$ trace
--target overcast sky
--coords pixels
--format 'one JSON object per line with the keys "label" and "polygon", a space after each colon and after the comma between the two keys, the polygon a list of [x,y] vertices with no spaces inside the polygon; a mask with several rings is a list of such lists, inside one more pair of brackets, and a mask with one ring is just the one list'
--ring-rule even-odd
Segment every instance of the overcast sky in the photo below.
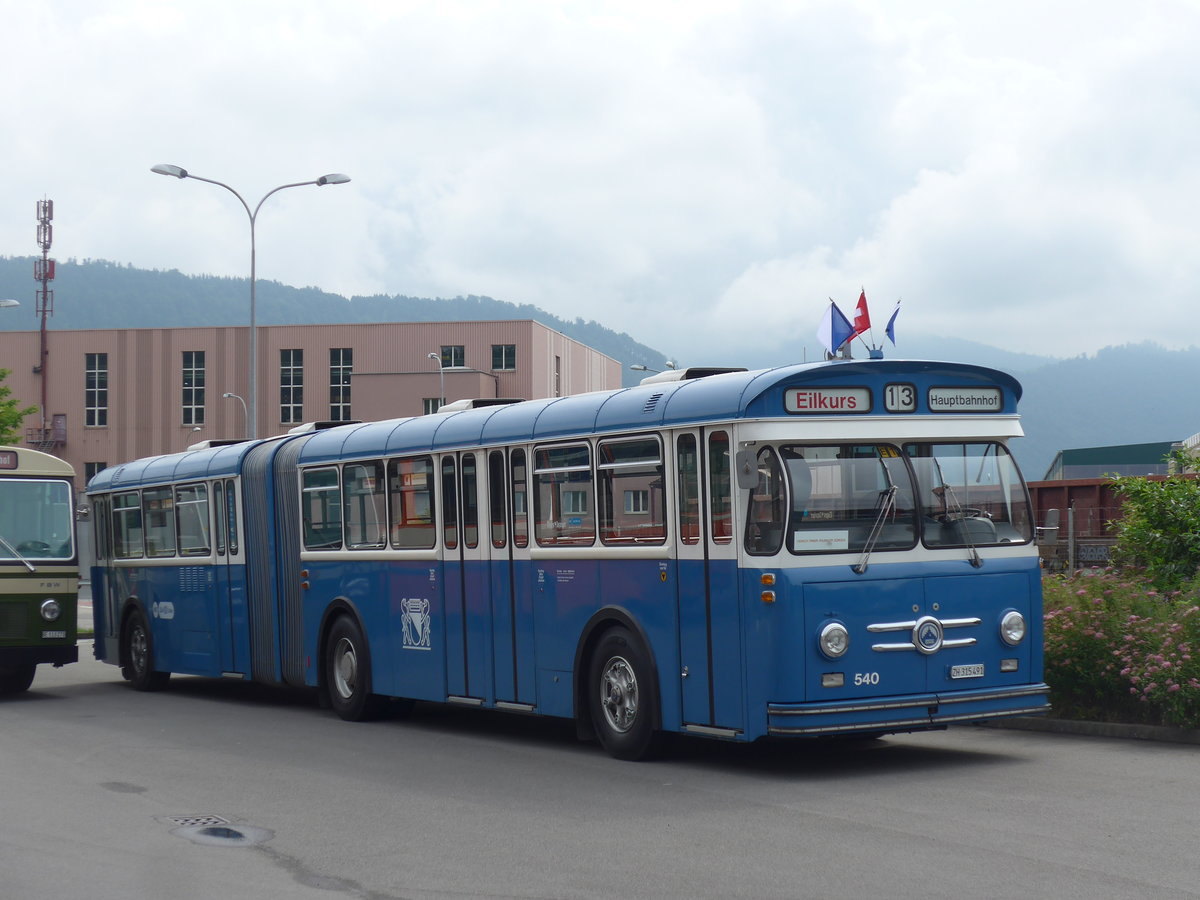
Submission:
{"label": "overcast sky", "polygon": [[249,267],[249,219],[232,195],[216,186],[151,174],[151,165],[170,162],[239,190],[252,207],[273,187],[336,172],[352,176],[349,185],[292,188],[267,199],[257,222],[259,277],[343,294],[484,295],[602,322],[688,363],[753,364],[756,349],[790,347],[813,358],[818,323],[831,296],[849,313],[865,287],[878,341],[896,298],[904,298],[896,336],[946,334],[1023,352],[1070,356],[1136,340],[1190,347],[1200,324],[1200,6],[1190,2],[755,2],[606,3],[253,0],[191,2],[0,0],[0,59],[6,126],[1,144],[0,255],[35,255],[35,201],[55,200],[54,258],[105,259],[146,268],[245,276]]}

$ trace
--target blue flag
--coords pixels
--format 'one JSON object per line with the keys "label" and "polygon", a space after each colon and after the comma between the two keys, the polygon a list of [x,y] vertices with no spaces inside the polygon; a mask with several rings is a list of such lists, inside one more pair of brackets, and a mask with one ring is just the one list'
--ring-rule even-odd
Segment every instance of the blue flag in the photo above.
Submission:
{"label": "blue flag", "polygon": [[894,310],[889,319],[886,326],[886,334],[893,344],[895,345],[894,325],[900,309],[900,300],[898,300]]}
{"label": "blue flag", "polygon": [[832,300],[830,300],[830,305],[818,328],[817,335],[822,344],[830,355],[834,355],[841,346],[854,335],[854,327]]}

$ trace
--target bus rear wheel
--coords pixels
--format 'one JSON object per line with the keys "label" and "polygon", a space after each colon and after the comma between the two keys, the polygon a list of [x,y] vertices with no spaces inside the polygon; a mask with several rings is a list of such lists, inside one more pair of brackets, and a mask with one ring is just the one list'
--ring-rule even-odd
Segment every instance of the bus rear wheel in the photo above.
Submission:
{"label": "bus rear wheel", "polygon": [[604,749],[614,758],[626,760],[645,760],[653,757],[658,750],[661,736],[654,728],[656,703],[650,660],[647,652],[626,628],[617,626],[606,631],[596,646],[590,660],[588,684],[592,725]]}
{"label": "bus rear wheel", "polygon": [[122,675],[135,690],[146,692],[160,691],[166,687],[170,676],[169,672],[157,671],[153,669],[153,642],[143,614],[140,610],[134,609],[126,621],[122,634],[121,658],[124,662],[121,669]]}
{"label": "bus rear wheel", "polygon": [[0,668],[0,695],[20,693],[26,691],[31,685],[35,674],[36,664],[27,664]]}
{"label": "bus rear wheel", "polygon": [[360,628],[353,618],[343,615],[334,622],[327,639],[324,672],[330,704],[339,717],[348,721],[364,721],[376,718],[382,713],[384,700],[371,692],[371,671],[369,650]]}

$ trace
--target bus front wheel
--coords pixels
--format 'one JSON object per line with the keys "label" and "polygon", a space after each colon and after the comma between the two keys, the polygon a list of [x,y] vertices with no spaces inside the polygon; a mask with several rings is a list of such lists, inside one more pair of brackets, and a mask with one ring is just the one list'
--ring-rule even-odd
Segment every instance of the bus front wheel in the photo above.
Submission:
{"label": "bus front wheel", "polygon": [[384,700],[371,692],[370,661],[367,644],[356,621],[348,616],[342,615],[333,623],[326,644],[325,673],[326,688],[331,705],[338,716],[347,721],[365,721],[378,717],[382,710]]}
{"label": "bus front wheel", "polygon": [[141,611],[136,609],[131,612],[124,626],[122,641],[123,645],[121,657],[124,661],[121,670],[123,676],[135,690],[146,692],[163,690],[169,681],[170,673],[153,670],[153,644],[151,635]]}
{"label": "bus front wheel", "polygon": [[28,664],[9,667],[0,667],[0,694],[12,694],[24,692],[32,685],[37,664]]}
{"label": "bus front wheel", "polygon": [[589,671],[590,712],[593,726],[602,746],[614,758],[626,760],[642,760],[650,758],[657,752],[661,736],[654,728],[655,697],[649,655],[626,628],[617,626],[604,633],[591,656]]}

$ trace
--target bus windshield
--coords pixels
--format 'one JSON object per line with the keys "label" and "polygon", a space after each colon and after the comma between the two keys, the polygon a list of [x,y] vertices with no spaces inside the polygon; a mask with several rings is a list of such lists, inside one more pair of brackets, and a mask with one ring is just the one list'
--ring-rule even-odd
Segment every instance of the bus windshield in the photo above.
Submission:
{"label": "bus windshield", "polygon": [[924,527],[923,538],[926,545],[932,547],[1016,543],[1025,543],[1032,539],[1032,523],[1025,486],[1013,460],[1004,446],[994,442],[956,443],[917,443],[905,445],[905,451],[916,473]]}
{"label": "bus windshield", "polygon": [[1006,448],[995,442],[961,443],[911,443],[901,447],[883,444],[799,445],[762,448],[758,454],[758,484],[751,493],[745,547],[751,555],[772,555],[785,546],[792,554],[845,553],[912,549],[919,541],[932,548],[1025,543],[1032,538],[1032,523],[1023,482]]}
{"label": "bus windshield", "polygon": [[74,558],[73,535],[73,512],[70,501],[71,493],[69,484],[65,481],[0,479],[0,562],[19,559],[30,560],[68,560]]}

